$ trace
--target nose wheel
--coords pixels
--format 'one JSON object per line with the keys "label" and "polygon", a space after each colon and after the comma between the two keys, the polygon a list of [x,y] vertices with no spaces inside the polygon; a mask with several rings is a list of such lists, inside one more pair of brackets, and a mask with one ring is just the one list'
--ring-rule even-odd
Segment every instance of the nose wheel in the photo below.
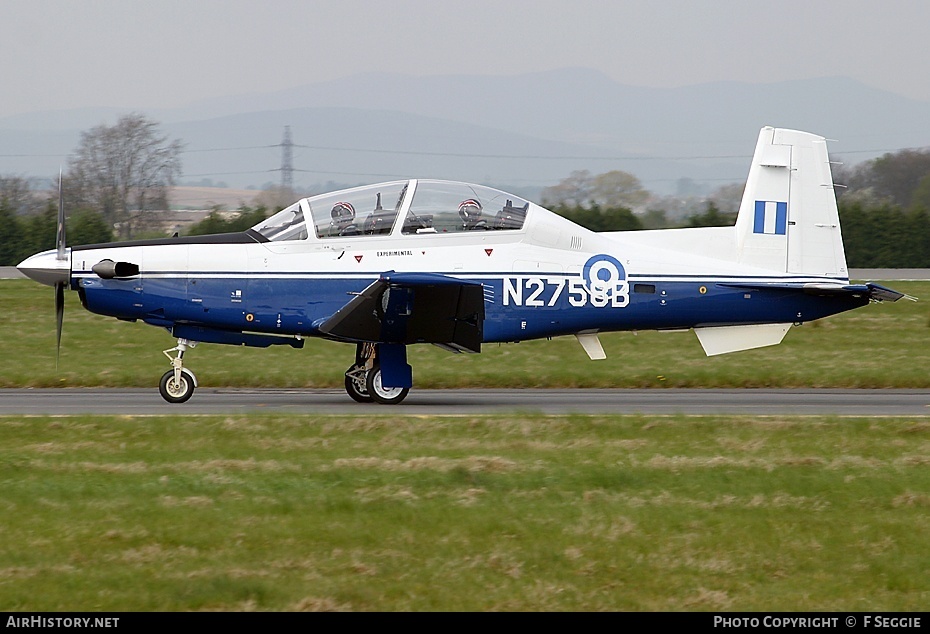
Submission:
{"label": "nose wheel", "polygon": [[[189,341],[185,339],[178,339],[178,345],[163,352],[171,361],[172,369],[166,372],[161,378],[159,385],[159,391],[163,399],[170,403],[182,403],[190,399],[197,385],[196,377],[191,371],[183,367],[183,356],[185,351],[196,346],[196,342]],[[172,352],[177,352],[177,356],[172,356]]]}
{"label": "nose wheel", "polygon": [[162,377],[159,386],[159,391],[164,400],[170,403],[182,403],[188,400],[193,394],[195,387],[195,383],[193,375],[187,370],[182,370],[179,377],[175,377],[175,370],[168,370]]}

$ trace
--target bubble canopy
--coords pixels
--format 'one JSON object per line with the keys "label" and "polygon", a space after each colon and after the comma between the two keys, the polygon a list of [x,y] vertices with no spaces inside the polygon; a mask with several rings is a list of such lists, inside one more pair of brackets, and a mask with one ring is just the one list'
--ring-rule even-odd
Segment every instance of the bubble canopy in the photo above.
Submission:
{"label": "bubble canopy", "polygon": [[412,235],[460,233],[471,231],[516,231],[522,229],[530,206],[529,202],[515,195],[484,186],[452,181],[426,180],[406,180],[387,182],[331,192],[301,199],[252,228],[269,241],[286,241],[397,234]]}

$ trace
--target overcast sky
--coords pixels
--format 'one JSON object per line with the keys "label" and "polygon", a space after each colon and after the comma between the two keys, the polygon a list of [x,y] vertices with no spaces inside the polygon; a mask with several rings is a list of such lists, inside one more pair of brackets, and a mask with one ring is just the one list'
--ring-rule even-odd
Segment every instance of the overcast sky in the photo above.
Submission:
{"label": "overcast sky", "polygon": [[927,41],[930,5],[926,0],[690,0],[245,0],[1,0],[0,15],[0,115],[87,106],[111,106],[138,109],[180,106],[204,98],[281,89],[373,70],[414,74],[513,74],[569,67],[596,68],[623,84],[670,87],[721,80],[764,82],[841,75],[913,98],[930,102],[930,46]]}

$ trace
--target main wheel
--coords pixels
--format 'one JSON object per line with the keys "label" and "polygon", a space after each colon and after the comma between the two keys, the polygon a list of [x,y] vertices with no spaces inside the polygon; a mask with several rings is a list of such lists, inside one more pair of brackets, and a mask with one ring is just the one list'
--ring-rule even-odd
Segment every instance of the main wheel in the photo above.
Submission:
{"label": "main wheel", "polygon": [[375,365],[368,373],[366,382],[367,392],[374,401],[378,403],[391,405],[400,403],[408,394],[410,388],[387,388],[382,385],[380,365]]}
{"label": "main wheel", "polygon": [[345,378],[345,387],[346,391],[351,398],[357,402],[362,403],[369,403],[373,400],[367,388],[367,374],[360,367],[352,365],[346,373]]}
{"label": "main wheel", "polygon": [[195,387],[195,383],[193,375],[182,368],[179,381],[175,381],[174,370],[170,370],[163,375],[160,381],[159,390],[162,397],[169,403],[182,403],[188,400],[193,394]]}

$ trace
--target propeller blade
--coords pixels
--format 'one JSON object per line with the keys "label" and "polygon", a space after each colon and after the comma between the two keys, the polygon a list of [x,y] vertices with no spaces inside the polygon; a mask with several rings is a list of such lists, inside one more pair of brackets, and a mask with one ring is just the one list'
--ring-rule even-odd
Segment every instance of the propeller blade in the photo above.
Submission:
{"label": "propeller blade", "polygon": [[[67,260],[66,247],[65,218],[63,199],[63,175],[61,167],[59,173],[59,193],[57,227],[56,243],[57,249],[57,260],[62,261]],[[65,300],[64,298],[65,282],[55,282],[55,291],[56,331],[56,371],[58,368],[60,357],[61,336],[63,327],[64,306]]]}
{"label": "propeller blade", "polygon": [[61,282],[55,284],[55,299],[56,321],[56,369],[57,371],[60,354],[60,349],[63,324],[64,306],[65,300],[64,296],[65,284]]}
{"label": "propeller blade", "polygon": [[59,198],[58,209],[57,232],[56,240],[57,250],[57,260],[67,260],[66,251],[65,218],[63,203],[63,184],[62,171],[60,167],[59,182]]}

